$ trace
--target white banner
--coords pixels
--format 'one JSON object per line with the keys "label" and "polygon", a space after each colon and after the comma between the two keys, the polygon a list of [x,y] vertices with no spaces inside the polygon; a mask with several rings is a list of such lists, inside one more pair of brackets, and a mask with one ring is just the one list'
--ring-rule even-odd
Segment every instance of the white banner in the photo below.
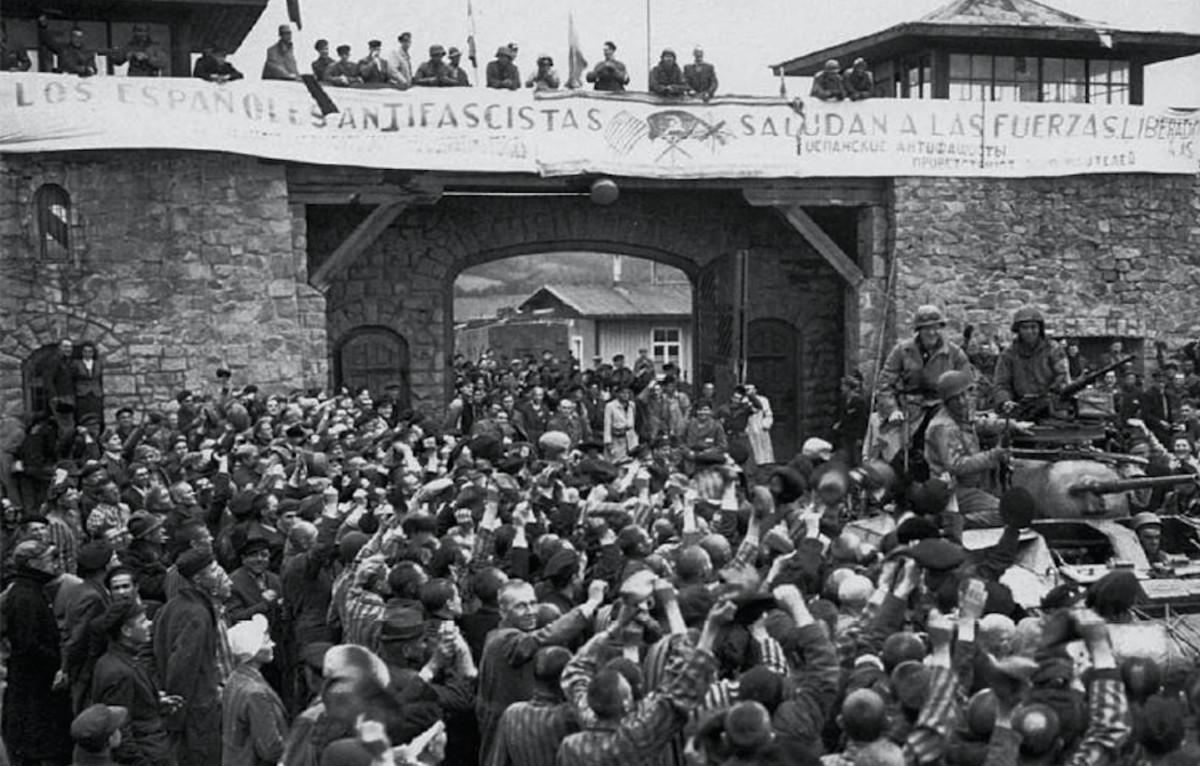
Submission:
{"label": "white banner", "polygon": [[327,88],[340,111],[322,118],[302,83],[242,81],[221,85],[191,79],[79,78],[48,74],[0,73],[0,152],[11,153],[132,148],[211,150],[307,163],[421,170],[536,173],[549,176],[592,173],[663,178],[741,178],[871,176],[990,176],[1015,177],[1137,172],[1191,174],[1200,170],[1200,111],[1073,104],[1001,103],[882,99],[835,103],[744,97],[670,101],[644,95],[565,91],[539,94],[471,88],[418,88],[409,91]]}

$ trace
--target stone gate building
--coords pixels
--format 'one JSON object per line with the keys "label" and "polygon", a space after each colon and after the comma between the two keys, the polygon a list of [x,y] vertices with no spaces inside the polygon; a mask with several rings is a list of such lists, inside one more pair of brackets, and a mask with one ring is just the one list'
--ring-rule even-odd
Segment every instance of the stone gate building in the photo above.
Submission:
{"label": "stone gate building", "polygon": [[[101,355],[107,406],[161,404],[182,389],[205,390],[219,366],[233,370],[235,382],[278,391],[335,386],[357,375],[387,381],[406,406],[432,413],[442,408],[451,387],[452,282],[463,269],[516,255],[584,250],[650,258],[682,269],[693,282],[696,361],[691,377],[727,391],[741,375],[756,383],[775,403],[777,450],[792,451],[801,435],[824,432],[834,419],[840,376],[855,368],[870,376],[889,345],[907,330],[914,307],[931,302],[945,307],[953,333],[970,323],[983,335],[1006,339],[1010,313],[1028,303],[1047,313],[1050,332],[1102,342],[1121,338],[1152,353],[1154,340],[1176,345],[1200,337],[1200,186],[1191,152],[1200,151],[1195,119],[1173,117],[1159,130],[1171,146],[1151,172],[1119,166],[1053,173],[959,172],[844,172],[840,158],[800,157],[820,171],[762,177],[680,172],[547,172],[431,167],[427,156],[370,168],[365,160],[312,163],[286,145],[236,151],[160,136],[140,150],[78,143],[0,146],[0,415],[28,415],[38,407],[38,364],[61,337],[95,341]],[[680,110],[650,113],[639,136],[656,157],[686,163],[720,123],[688,123]],[[21,106],[58,97],[60,86],[33,75],[0,74],[4,97]],[[286,132],[287,110],[272,90],[246,91],[243,104],[278,117]],[[501,102],[476,112],[476,122],[501,121],[519,119],[525,102]],[[167,84],[163,103],[197,110],[196,83]],[[591,182],[603,175],[615,176],[621,196],[606,206],[589,199]],[[89,82],[84,91],[95,109],[121,104],[127,93]],[[614,102],[597,99],[587,113],[607,141],[622,123],[593,116]],[[897,101],[862,104],[880,125]],[[519,135],[513,134],[504,161],[525,161]],[[779,144],[801,154],[802,126]],[[613,109],[658,108],[635,95]],[[810,107],[809,125],[831,125]],[[941,115],[930,103],[910,115]]]}

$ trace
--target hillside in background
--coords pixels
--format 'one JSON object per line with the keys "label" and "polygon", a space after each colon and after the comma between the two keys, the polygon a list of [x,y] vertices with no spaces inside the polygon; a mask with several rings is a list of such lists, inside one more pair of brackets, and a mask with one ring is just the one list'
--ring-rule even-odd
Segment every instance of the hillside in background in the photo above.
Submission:
{"label": "hillside in background", "polygon": [[[455,282],[455,295],[482,295],[521,294],[527,296],[544,284],[611,284],[613,280],[613,255],[585,252],[565,252],[514,257],[476,267],[463,272]],[[654,276],[659,282],[688,282],[686,275],[680,270],[644,259],[623,257],[621,265],[621,281],[638,284],[649,284]]]}

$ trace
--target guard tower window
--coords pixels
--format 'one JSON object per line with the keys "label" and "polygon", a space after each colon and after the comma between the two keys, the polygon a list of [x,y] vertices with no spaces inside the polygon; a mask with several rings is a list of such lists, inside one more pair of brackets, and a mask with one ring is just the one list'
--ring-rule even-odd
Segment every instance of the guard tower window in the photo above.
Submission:
{"label": "guard tower window", "polygon": [[45,260],[62,260],[67,258],[71,252],[70,237],[71,199],[66,190],[55,184],[45,184],[38,189],[34,197],[34,205],[41,258]]}

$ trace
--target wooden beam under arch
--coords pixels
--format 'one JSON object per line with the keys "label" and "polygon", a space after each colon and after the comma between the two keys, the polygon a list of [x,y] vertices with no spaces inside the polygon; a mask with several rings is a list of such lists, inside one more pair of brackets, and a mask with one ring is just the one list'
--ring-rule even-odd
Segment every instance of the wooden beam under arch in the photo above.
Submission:
{"label": "wooden beam under arch", "polygon": [[410,204],[412,200],[403,199],[388,201],[378,205],[333,252],[318,267],[309,280],[311,285],[322,292],[327,290],[332,281],[364,253]]}
{"label": "wooden beam under arch", "polygon": [[867,278],[854,260],[845,253],[803,209],[800,205],[777,205],[775,208],[788,222],[849,284],[856,292]]}

